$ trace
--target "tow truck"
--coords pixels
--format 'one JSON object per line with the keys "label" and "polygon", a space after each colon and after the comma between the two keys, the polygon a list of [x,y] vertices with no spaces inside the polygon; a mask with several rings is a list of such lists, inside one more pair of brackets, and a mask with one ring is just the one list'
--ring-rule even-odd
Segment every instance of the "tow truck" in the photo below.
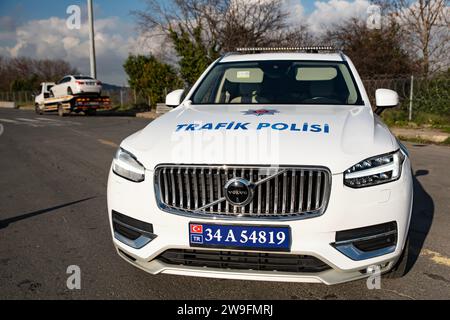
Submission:
{"label": "tow truck", "polygon": [[50,91],[51,87],[55,84],[52,82],[43,82],[40,86],[39,93],[35,98],[35,112],[40,115],[46,112],[57,111],[58,115],[61,117],[71,113],[78,113],[83,112],[86,116],[95,115],[97,110],[107,110],[111,109],[111,99],[107,96],[99,96],[95,94],[73,95],[67,95],[59,97],[52,97]]}

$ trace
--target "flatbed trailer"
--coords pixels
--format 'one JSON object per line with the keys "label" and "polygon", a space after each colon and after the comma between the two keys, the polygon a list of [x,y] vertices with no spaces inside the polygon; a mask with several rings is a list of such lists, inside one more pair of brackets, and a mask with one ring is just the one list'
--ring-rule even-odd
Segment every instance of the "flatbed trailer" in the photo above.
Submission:
{"label": "flatbed trailer", "polygon": [[95,115],[97,110],[107,110],[111,109],[111,101],[109,97],[105,96],[75,96],[71,95],[62,97],[45,99],[44,103],[37,106],[35,111],[39,114],[43,114],[45,112],[57,111],[59,116],[64,116],[71,113],[78,113],[83,112],[87,115]]}
{"label": "flatbed trailer", "polygon": [[48,112],[53,112],[57,111],[59,116],[64,116],[71,113],[78,113],[82,112],[86,115],[95,115],[97,110],[107,110],[111,109],[111,99],[107,96],[99,96],[95,94],[73,95],[68,95],[60,97],[50,97],[49,93],[49,89],[52,85],[52,83],[41,83],[40,93],[35,100],[35,109],[36,113],[41,114]]}

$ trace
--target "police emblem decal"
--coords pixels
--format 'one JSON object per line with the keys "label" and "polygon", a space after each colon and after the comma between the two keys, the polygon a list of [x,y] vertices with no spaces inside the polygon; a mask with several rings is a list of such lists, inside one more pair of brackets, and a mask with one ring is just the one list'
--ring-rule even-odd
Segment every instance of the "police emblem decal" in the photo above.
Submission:
{"label": "police emblem decal", "polygon": [[240,111],[245,115],[255,115],[259,117],[259,116],[266,115],[273,115],[280,112],[278,110],[270,109],[258,109],[256,110],[250,109],[246,111]]}

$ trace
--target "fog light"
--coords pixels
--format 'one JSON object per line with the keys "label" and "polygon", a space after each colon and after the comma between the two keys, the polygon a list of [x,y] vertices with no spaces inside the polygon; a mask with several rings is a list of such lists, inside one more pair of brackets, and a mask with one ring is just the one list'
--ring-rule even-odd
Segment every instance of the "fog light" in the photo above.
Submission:
{"label": "fog light", "polygon": [[114,237],[121,242],[135,249],[139,249],[146,245],[157,237],[157,235],[153,233],[153,225],[149,223],[143,222],[124,215],[113,210],[112,213],[112,218],[114,233]]}

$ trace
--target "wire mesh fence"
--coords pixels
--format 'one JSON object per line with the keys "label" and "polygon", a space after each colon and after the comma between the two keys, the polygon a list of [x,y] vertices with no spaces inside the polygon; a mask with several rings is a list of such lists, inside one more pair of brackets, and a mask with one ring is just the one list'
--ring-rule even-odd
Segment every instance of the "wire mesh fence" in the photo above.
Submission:
{"label": "wire mesh fence", "polygon": [[112,90],[103,90],[103,95],[109,96],[112,102],[113,106],[117,107],[126,108],[133,107],[146,108],[150,109],[150,106],[160,102],[161,101],[152,102],[150,98],[142,92],[128,87],[123,87],[123,88]]}
{"label": "wire mesh fence", "polygon": [[[118,107],[130,107],[138,105],[149,105],[150,101],[145,95],[132,89],[128,87],[123,87],[123,88],[111,90],[103,90],[101,95],[110,96],[113,106]],[[8,92],[0,92],[0,101],[6,101],[15,102],[18,106],[29,105],[34,105],[35,96],[39,93],[31,91],[10,91]]]}
{"label": "wire mesh fence", "polygon": [[7,101],[16,102],[17,106],[18,105],[34,104],[34,93],[31,91],[13,91],[9,92],[0,92],[0,101]]}
{"label": "wire mesh fence", "polygon": [[[363,80],[364,85],[373,106],[375,106],[375,95],[376,89],[383,88],[394,90],[399,94],[401,102],[399,110],[412,111],[412,117],[419,112],[424,112],[448,116],[450,116],[450,77],[444,77],[431,79],[416,77],[409,75],[394,77],[376,77]],[[150,109],[151,102],[147,96],[137,90],[127,87],[111,90],[103,90],[103,94],[111,97],[113,107],[129,108],[137,106],[142,109]],[[19,105],[34,105],[34,92],[28,91],[17,91],[15,92],[0,92],[0,101],[12,101]]]}
{"label": "wire mesh fence", "polygon": [[399,94],[401,103],[400,110],[408,111],[408,114],[411,110],[414,117],[414,113],[421,112],[450,116],[450,78],[446,77],[432,79],[428,78],[407,76],[393,78],[381,77],[362,80],[372,104],[375,105],[375,93],[377,89],[382,88],[390,89],[395,91]]}

